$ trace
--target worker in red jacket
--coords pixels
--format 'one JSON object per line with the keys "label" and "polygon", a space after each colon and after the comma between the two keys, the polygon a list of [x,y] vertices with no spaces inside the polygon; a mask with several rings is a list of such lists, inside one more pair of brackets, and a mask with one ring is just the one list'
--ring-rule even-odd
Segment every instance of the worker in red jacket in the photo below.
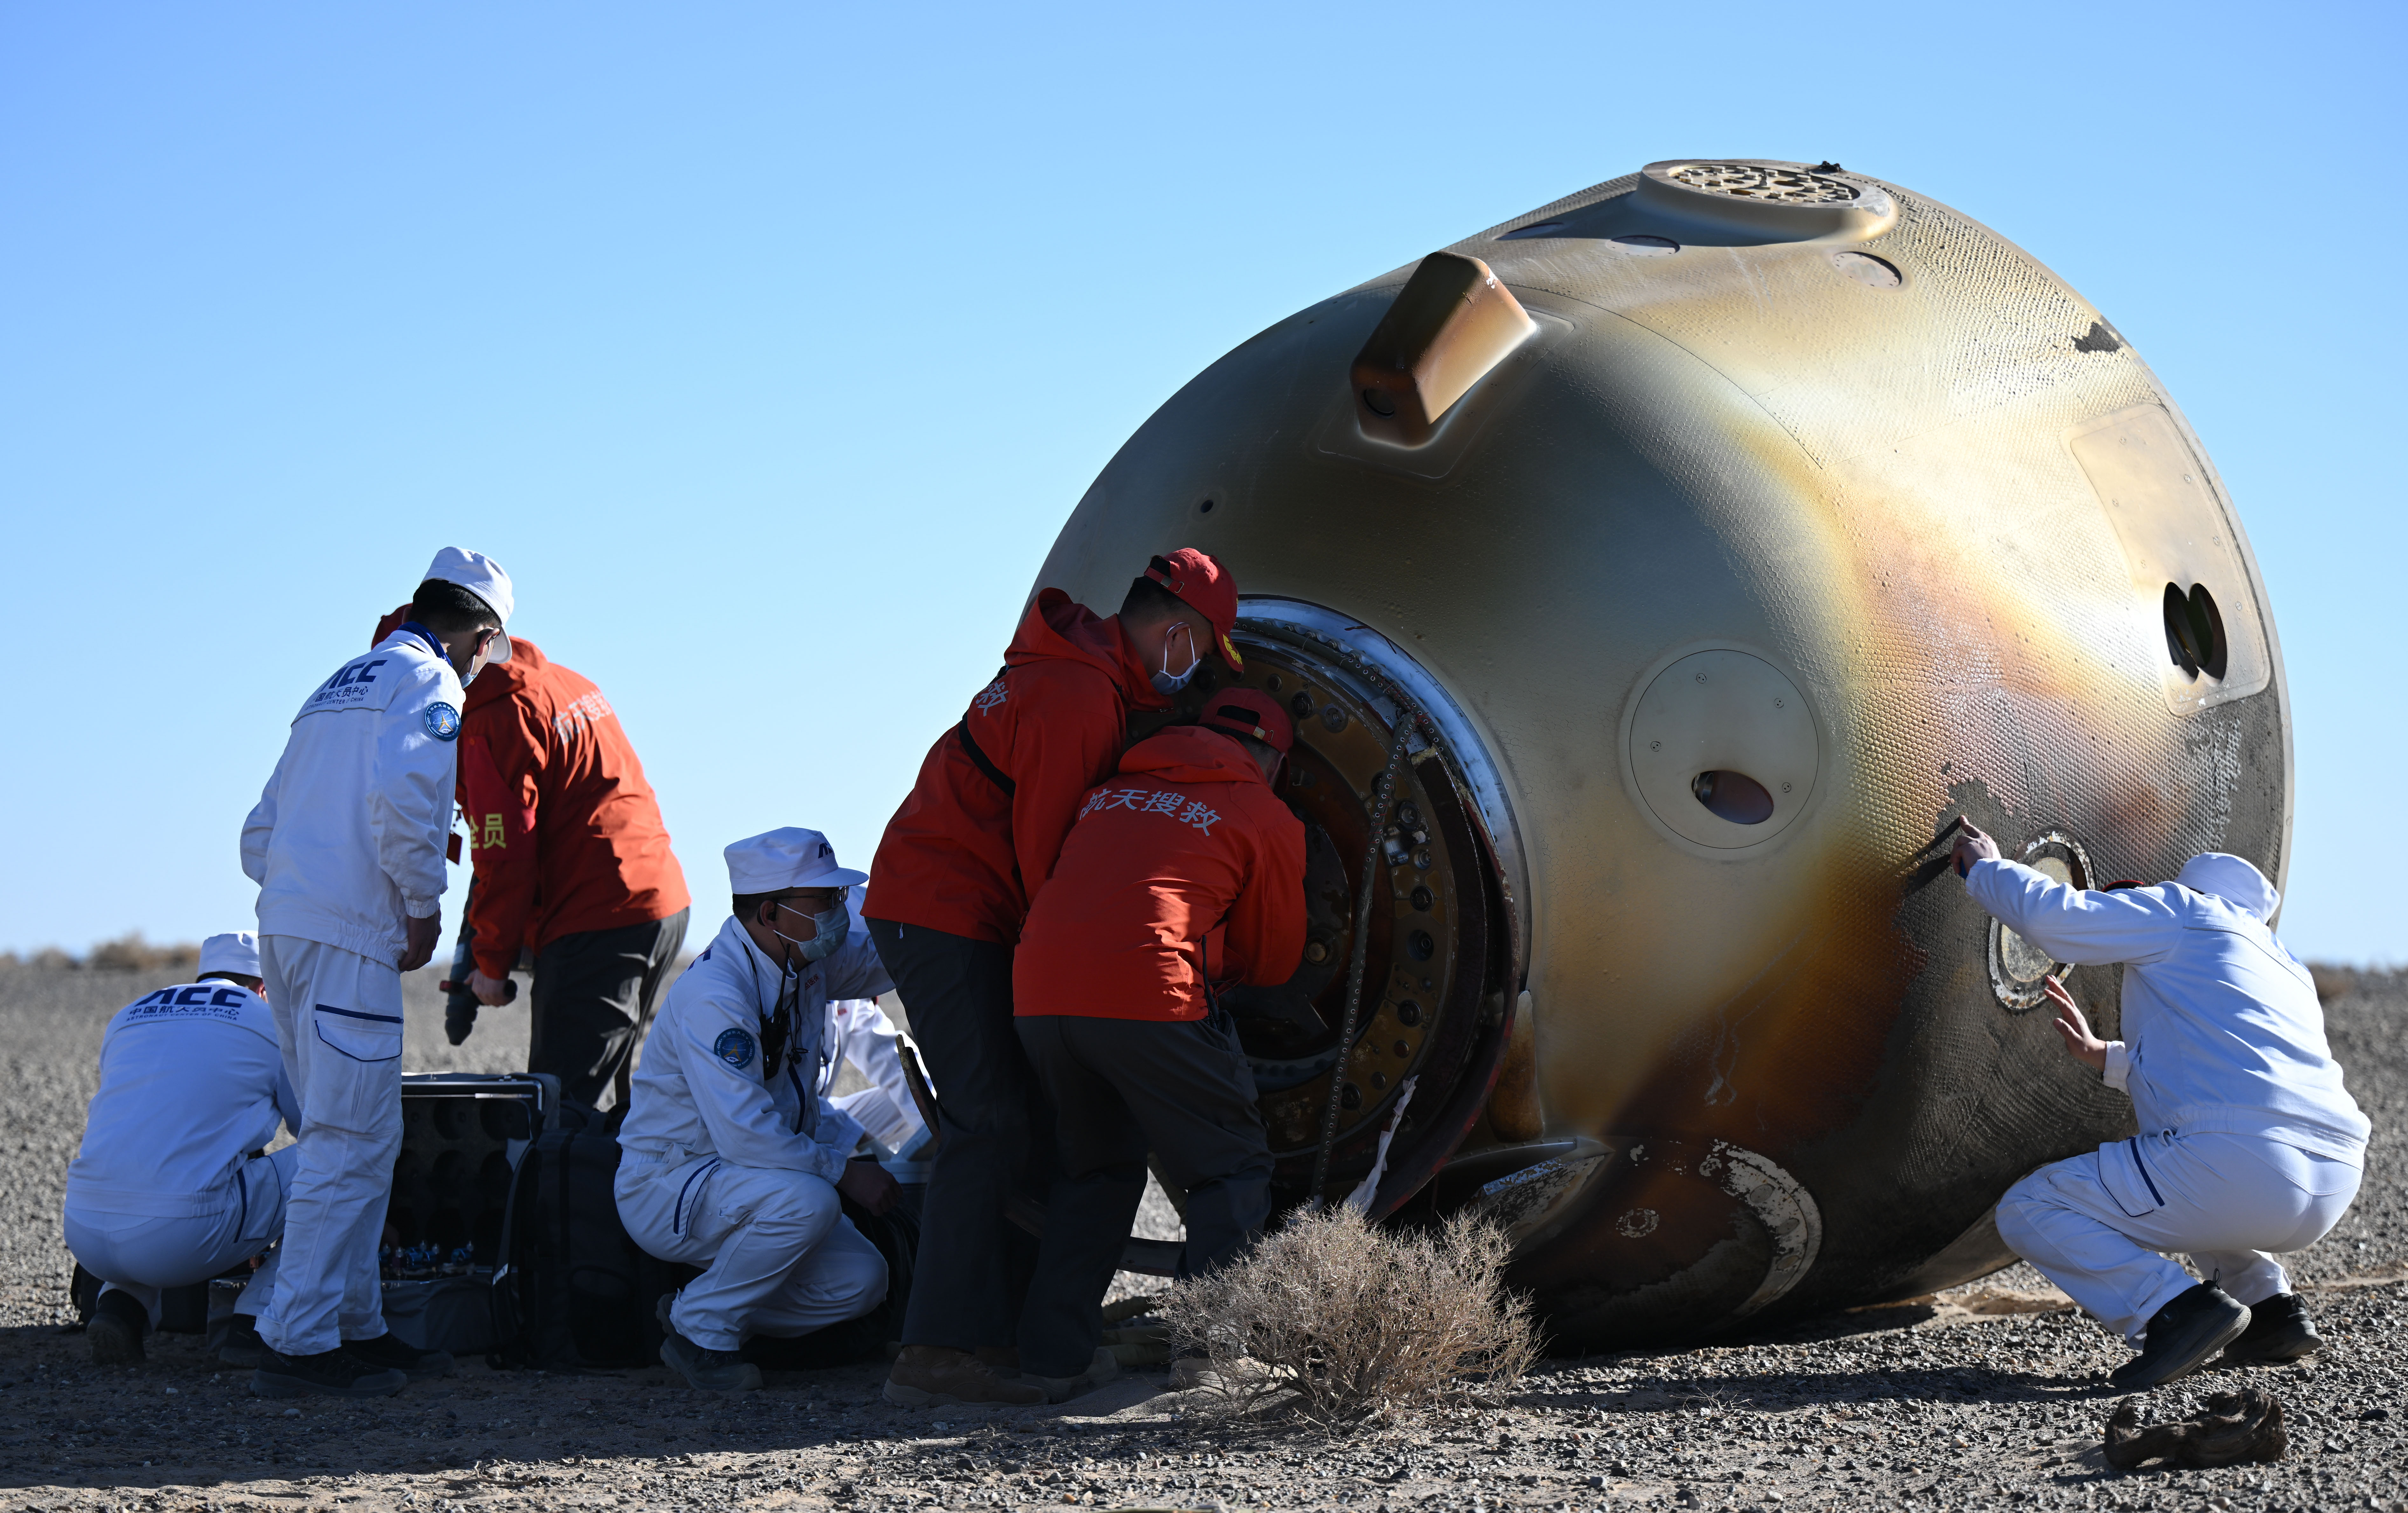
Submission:
{"label": "worker in red jacket", "polygon": [[884,1392],[896,1403],[1033,1403],[1042,1394],[995,1371],[1014,1362],[1017,1291],[1007,1279],[1006,1197],[1026,1177],[1033,1084],[1012,1027],[1011,957],[1030,899],[1044,883],[1088,790],[1116,770],[1131,710],[1164,710],[1212,652],[1236,670],[1243,664],[1230,639],[1239,603],[1234,579],[1207,553],[1188,548],[1152,559],[1113,618],[1100,618],[1056,589],[1039,592],[1005,654],[1005,666],[928,752],[910,793],[890,821],[872,864],[865,921],[900,995],[936,1091],[940,1137],[924,1202],[922,1243],[898,1358]]}
{"label": "worker in red jacket", "polygon": [[1187,1198],[1181,1277],[1195,1277],[1230,1259],[1263,1225],[1272,1164],[1251,1070],[1228,1015],[1215,1001],[1215,984],[1281,985],[1297,969],[1305,937],[1305,827],[1278,797],[1272,781],[1293,738],[1288,716],[1268,693],[1239,688],[1209,697],[1200,725],[1171,726],[1129,749],[1115,778],[1088,793],[1047,886],[1033,904],[1014,963],[1016,1031],[1054,1110],[1058,1168],[1049,1194],[1039,1261],[1019,1326],[1023,1375],[1058,1403],[1116,1375],[1110,1351],[1099,1349],[1100,1306],[1145,1188],[1149,1149]]}
{"label": "worker in red jacket", "polygon": [[514,992],[507,979],[525,950],[532,953],[530,1071],[557,1075],[566,1097],[593,1107],[626,1072],[686,935],[691,900],[652,791],[614,710],[593,682],[547,658],[532,642],[513,636],[509,661],[490,665],[468,689],[458,737],[456,797],[466,824],[473,878],[461,933],[466,966],[447,1015],[447,1034],[456,1046],[471,1033],[477,1005],[499,1006]]}

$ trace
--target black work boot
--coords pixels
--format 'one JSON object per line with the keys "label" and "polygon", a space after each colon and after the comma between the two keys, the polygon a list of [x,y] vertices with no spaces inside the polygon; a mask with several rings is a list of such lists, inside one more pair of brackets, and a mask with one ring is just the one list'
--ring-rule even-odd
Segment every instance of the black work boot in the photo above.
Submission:
{"label": "black work boot", "polygon": [[259,1396],[280,1398],[310,1394],[365,1398],[394,1395],[406,1386],[408,1378],[401,1370],[374,1366],[341,1348],[308,1355],[288,1355],[264,1345],[265,1360],[253,1376],[251,1389]]}
{"label": "black work boot", "polygon": [[238,1367],[254,1369],[265,1363],[267,1348],[256,1330],[254,1318],[237,1313],[228,1320],[225,1334],[217,1354],[222,1363]]}
{"label": "black work boot", "polygon": [[741,1360],[738,1352],[703,1349],[679,1333],[670,1332],[664,1340],[659,1351],[662,1361],[681,1375],[695,1390],[723,1393],[734,1393],[757,1390],[763,1381],[758,1365]]}
{"label": "black work boot", "polygon": [[85,1328],[93,1363],[109,1366],[140,1364],[145,1361],[143,1338],[149,1328],[148,1311],[137,1300],[123,1292],[108,1291],[100,1294]]}
{"label": "black work boot", "polygon": [[2317,1352],[2323,1343],[2299,1295],[2286,1292],[2250,1306],[2250,1320],[2246,1329],[2227,1347],[2219,1364],[2286,1363]]}
{"label": "black work boot", "polygon": [[455,1362],[449,1353],[438,1350],[423,1349],[409,1345],[389,1331],[372,1339],[346,1341],[341,1348],[366,1364],[375,1368],[399,1370],[412,1379],[423,1379],[451,1374]]}
{"label": "black work boot", "polygon": [[659,1354],[664,1363],[681,1374],[695,1390],[729,1394],[758,1390],[763,1382],[758,1364],[742,1361],[737,1351],[705,1349],[677,1331],[670,1315],[676,1293],[665,1293],[656,1300],[655,1314],[664,1336]]}
{"label": "black work boot", "polygon": [[2195,1370],[2246,1330],[2252,1313],[2211,1283],[2200,1283],[2163,1306],[2147,1322],[2143,1353],[2110,1375],[2114,1389],[2128,1392],[2148,1390]]}

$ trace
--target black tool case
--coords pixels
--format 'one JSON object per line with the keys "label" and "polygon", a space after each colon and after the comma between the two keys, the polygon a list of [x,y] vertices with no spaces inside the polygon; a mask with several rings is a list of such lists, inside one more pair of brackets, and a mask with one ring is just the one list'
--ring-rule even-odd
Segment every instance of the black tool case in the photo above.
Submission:
{"label": "black tool case", "polygon": [[402,1078],[403,1137],[394,1166],[382,1268],[383,1311],[389,1327],[409,1344],[462,1355],[480,1354],[494,1347],[491,1293],[504,1236],[504,1220],[519,1164],[535,1141],[557,1117],[561,1095],[557,1078],[546,1074],[436,1073]]}

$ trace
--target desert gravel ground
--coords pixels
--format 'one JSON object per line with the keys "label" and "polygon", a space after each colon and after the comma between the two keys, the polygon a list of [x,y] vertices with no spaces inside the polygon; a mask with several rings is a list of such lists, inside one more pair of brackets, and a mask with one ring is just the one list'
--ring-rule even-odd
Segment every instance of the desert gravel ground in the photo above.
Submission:
{"label": "desert gravel ground", "polygon": [[[807,1507],[968,1509],[1054,1506],[1412,1510],[1758,1507],[2408,1508],[2408,976],[2369,977],[2328,1007],[2333,1040],[2377,1135],[2358,1207],[2296,1266],[2331,1346],[2314,1365],[2200,1376],[2152,1395],[2144,1418],[2173,1417],[2202,1392],[2247,1381],[2275,1390],[2289,1414],[2292,1455],[2277,1466],[2118,1476],[2100,1461],[2100,1428],[2116,1402],[2100,1380],[2126,1351],[2023,1266],[1943,1295],[1713,1347],[1545,1363],[1512,1406],[1328,1441],[1291,1427],[1232,1427],[1142,1371],[1061,1409],[896,1411],[876,1397],[882,1366],[769,1376],[767,1391],[734,1401],[695,1395],[661,1369],[589,1376],[495,1373],[479,1363],[373,1405],[264,1402],[184,1336],[154,1337],[146,1367],[103,1372],[70,1332],[58,1206],[107,1014],[151,985],[137,976],[0,967],[0,1507],[293,1510]],[[466,1048],[444,1045],[429,978],[412,985],[409,1069],[500,1070],[524,1048],[523,1010],[491,1010]]]}

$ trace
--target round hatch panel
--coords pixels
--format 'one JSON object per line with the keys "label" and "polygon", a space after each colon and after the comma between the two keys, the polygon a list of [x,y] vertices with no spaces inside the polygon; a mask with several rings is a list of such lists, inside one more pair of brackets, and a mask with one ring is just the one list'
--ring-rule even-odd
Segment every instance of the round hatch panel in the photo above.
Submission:
{"label": "round hatch panel", "polygon": [[1707,848],[1730,851],[1765,844],[1787,829],[1804,810],[1820,768],[1813,719],[1800,692],[1783,672],[1762,658],[1740,650],[1717,649],[1689,653],[1664,668],[1642,692],[1630,722],[1628,747],[1631,772],[1641,797],[1654,816],[1678,836]]}

